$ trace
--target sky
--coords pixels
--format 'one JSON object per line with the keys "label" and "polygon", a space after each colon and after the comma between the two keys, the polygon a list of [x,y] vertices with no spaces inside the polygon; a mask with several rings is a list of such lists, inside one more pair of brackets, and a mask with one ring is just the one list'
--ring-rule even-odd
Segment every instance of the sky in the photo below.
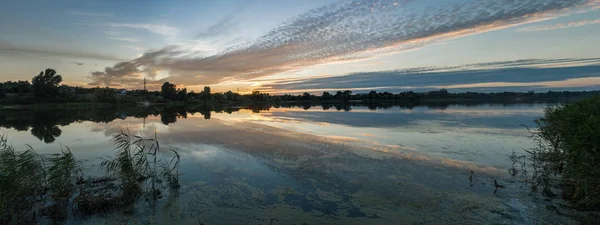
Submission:
{"label": "sky", "polygon": [[45,68],[54,68],[62,75],[65,84],[81,86],[108,86],[117,88],[138,89],[143,88],[143,80],[147,79],[149,89],[156,90],[166,81],[197,91],[208,85],[215,92],[229,91],[248,92],[255,90],[276,94],[349,90],[362,93],[371,90],[397,92],[410,90],[425,91],[444,88],[453,91],[481,91],[488,92],[511,91],[600,90],[600,0],[223,0],[217,1],[183,0],[179,1],[137,0],[124,1],[64,0],[50,1],[0,1],[0,80],[29,80]]}

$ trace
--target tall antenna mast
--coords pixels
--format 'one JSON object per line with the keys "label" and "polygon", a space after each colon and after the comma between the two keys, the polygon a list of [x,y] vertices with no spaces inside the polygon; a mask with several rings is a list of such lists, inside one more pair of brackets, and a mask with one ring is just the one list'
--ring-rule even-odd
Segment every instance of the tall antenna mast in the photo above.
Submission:
{"label": "tall antenna mast", "polygon": [[147,90],[146,87],[147,81],[145,76],[144,79],[143,83],[144,87],[143,86],[145,92]]}

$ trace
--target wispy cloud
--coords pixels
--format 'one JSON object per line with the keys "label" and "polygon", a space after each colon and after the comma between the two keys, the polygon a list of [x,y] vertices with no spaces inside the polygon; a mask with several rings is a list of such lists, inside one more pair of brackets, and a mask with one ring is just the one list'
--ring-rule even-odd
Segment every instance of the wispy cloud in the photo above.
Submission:
{"label": "wispy cloud", "polygon": [[585,77],[583,78],[571,78],[563,80],[550,81],[532,82],[494,82],[476,83],[462,84],[442,86],[427,86],[424,88],[447,89],[469,89],[480,88],[511,87],[534,87],[557,88],[575,88],[593,86],[600,86],[600,77]]}
{"label": "wispy cloud", "polygon": [[71,62],[74,64],[78,66],[80,66],[84,65],[84,62]]}
{"label": "wispy cloud", "polygon": [[108,37],[108,39],[120,41],[129,42],[139,42],[139,40],[134,38],[118,37]]}
{"label": "wispy cloud", "polygon": [[67,11],[67,14],[75,15],[80,16],[97,17],[114,17],[114,14],[106,13],[91,12],[83,11]]}
{"label": "wispy cloud", "polygon": [[204,31],[200,32],[195,38],[202,39],[216,37],[220,36],[225,35],[233,31],[237,26],[239,22],[239,21],[234,19],[234,15],[228,15],[214,24],[209,27]]}
{"label": "wispy cloud", "polygon": [[[159,70],[169,71],[174,82],[190,85],[211,84],[233,79],[240,80],[247,80],[319,64],[368,58],[383,51],[388,52],[397,52],[422,46],[441,39],[455,38],[508,27],[534,21],[599,4],[598,0],[532,0],[510,1],[484,0],[460,0],[445,4],[433,1],[360,0],[340,2],[311,10],[273,29],[250,43],[227,49],[213,55],[203,55],[191,50],[193,46],[169,46],[159,50],[145,53],[142,57],[115,65],[94,73],[90,78],[96,82],[111,80],[110,83],[122,83],[129,82],[143,73],[151,77]],[[160,33],[170,33],[163,28],[156,29],[147,25],[115,24],[115,26],[154,30],[160,30]],[[202,74],[202,79],[194,78]]]}
{"label": "wispy cloud", "polygon": [[138,46],[126,45],[121,46],[127,48],[128,48],[138,51],[144,51],[144,48]]}
{"label": "wispy cloud", "polygon": [[[533,59],[483,63],[449,67],[435,67],[415,68],[393,71],[388,71],[357,73],[332,77],[302,78],[293,81],[283,80],[268,81],[260,90],[277,93],[301,93],[305,91],[315,92],[337,90],[355,90],[359,91],[382,90],[428,90],[444,88],[449,89],[489,88],[498,87],[530,87],[537,86],[551,88],[578,87],[598,85],[598,82],[585,83],[584,81],[595,81],[599,79],[582,79],[586,78],[598,78],[600,74],[600,58],[588,58],[584,59],[554,59],[550,60],[540,59]],[[551,65],[561,66],[556,67]]]}
{"label": "wispy cloud", "polygon": [[199,33],[195,38],[202,39],[206,39],[223,36],[228,34],[234,31],[238,26],[242,19],[236,19],[236,17],[249,7],[249,6],[253,4],[258,0],[249,0],[242,4],[236,9],[231,12],[209,27],[205,30]]}
{"label": "wispy cloud", "polygon": [[169,26],[162,24],[146,24],[126,23],[112,23],[107,26],[121,28],[128,28],[144,30],[157,34],[165,36],[176,36],[179,31],[177,28]]}
{"label": "wispy cloud", "polygon": [[561,23],[550,25],[545,25],[531,26],[518,29],[518,31],[523,32],[547,31],[552,30],[563,29],[575,27],[579,27],[589,25],[596,24],[600,24],[600,19],[595,19],[597,20],[588,20],[573,22],[565,23]]}
{"label": "wispy cloud", "polygon": [[10,56],[19,55],[29,57],[48,57],[52,58],[61,57],[77,59],[85,58],[88,59],[93,59],[115,61],[121,61],[124,59],[119,57],[110,55],[98,54],[93,53],[70,50],[45,49],[28,46],[18,46],[12,45],[7,42],[3,43],[0,43],[0,55],[6,55]]}

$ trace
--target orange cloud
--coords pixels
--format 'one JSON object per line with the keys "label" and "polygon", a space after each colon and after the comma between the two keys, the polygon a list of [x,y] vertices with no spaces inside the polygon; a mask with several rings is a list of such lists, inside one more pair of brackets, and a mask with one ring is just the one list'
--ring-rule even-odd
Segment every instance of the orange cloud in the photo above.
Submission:
{"label": "orange cloud", "polygon": [[[466,0],[460,4],[456,3],[446,6],[431,5],[425,8],[410,1],[394,7],[378,8],[369,13],[373,9],[370,4],[358,4],[342,2],[312,10],[270,31],[249,44],[211,55],[198,55],[192,46],[169,46],[159,50],[148,52],[138,58],[131,61],[119,63],[102,71],[91,73],[92,84],[119,85],[126,83],[138,84],[142,74],[150,78],[157,77],[153,70],[167,70],[171,75],[168,79],[174,82],[194,86],[219,83],[229,80],[245,81],[321,64],[346,62],[363,60],[378,55],[414,49],[440,40],[460,37],[542,20],[574,10],[597,5],[599,0],[552,0],[540,1],[534,0],[512,1],[480,0]],[[144,24],[119,24],[114,26],[144,29],[161,34],[169,33],[169,27]],[[200,79],[196,78],[200,73],[204,77]]]}

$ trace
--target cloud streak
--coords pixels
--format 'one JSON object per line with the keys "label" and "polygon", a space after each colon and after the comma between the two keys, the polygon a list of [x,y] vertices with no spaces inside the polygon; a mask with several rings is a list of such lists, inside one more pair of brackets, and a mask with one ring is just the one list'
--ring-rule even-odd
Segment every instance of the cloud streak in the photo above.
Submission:
{"label": "cloud streak", "polygon": [[113,14],[105,13],[90,12],[82,11],[67,11],[68,14],[80,16],[97,17],[111,17],[115,16]]}
{"label": "cloud streak", "polygon": [[144,48],[138,46],[126,45],[121,46],[127,48],[128,48],[138,51],[144,51]]}
{"label": "cloud streak", "polygon": [[531,26],[518,29],[518,31],[523,32],[529,32],[546,31],[562,29],[585,26],[587,25],[600,24],[600,19],[595,19],[597,20],[587,20],[574,22],[564,23],[555,24],[551,25],[547,25]]}
{"label": "cloud streak", "polygon": [[125,59],[116,56],[75,51],[65,50],[59,50],[43,49],[31,47],[19,46],[12,45],[6,42],[2,44],[0,41],[0,55],[8,55],[6,56],[20,55],[30,57],[43,57],[52,58],[61,57],[77,59],[81,59],[81,58],[102,60],[117,61],[121,61]]}
{"label": "cloud streak", "polygon": [[[464,0],[451,3],[441,4],[437,1],[354,0],[341,2],[314,9],[298,16],[266,33],[252,42],[224,50],[214,55],[204,55],[189,50],[192,46],[171,46],[155,51],[148,52],[141,57],[128,62],[123,62],[102,71],[94,72],[90,77],[95,83],[110,80],[110,83],[125,83],[145,73],[151,78],[160,70],[169,71],[172,81],[189,85],[212,84],[230,80],[247,80],[319,64],[363,59],[382,52],[397,52],[422,46],[437,40],[452,38],[484,32],[538,20],[583,7],[598,4],[598,0],[548,0],[544,1],[532,0],[510,1],[484,0]],[[124,24],[119,27],[149,29],[145,26]],[[196,79],[197,75],[202,75],[202,80]]]}
{"label": "cloud streak", "polygon": [[250,0],[247,1],[232,12],[228,14],[214,24],[210,26],[205,30],[197,34],[196,37],[198,39],[208,39],[223,36],[228,34],[232,32],[237,28],[239,23],[240,23],[241,19],[237,19],[235,18],[250,6],[254,4],[258,0]]}
{"label": "cloud streak", "polygon": [[484,90],[492,88],[502,87],[506,90],[510,87],[519,87],[523,90],[530,90],[542,88],[556,89],[595,86],[600,85],[600,58],[591,58],[587,59],[555,59],[551,60],[535,59],[484,63],[450,67],[415,68],[402,70],[348,74],[343,76],[296,79],[292,81],[273,81],[269,82],[259,90],[277,93],[290,93],[315,92],[342,90],[369,91],[373,90],[397,92],[401,90],[407,90],[426,91],[440,88],[459,90]]}
{"label": "cloud streak", "polygon": [[119,41],[128,42],[133,42],[131,43],[139,42],[139,40],[137,39],[132,38],[118,37],[108,37],[108,39]]}
{"label": "cloud streak", "polygon": [[108,26],[118,28],[129,28],[143,30],[164,36],[176,36],[179,31],[178,29],[173,27],[162,24],[155,24],[135,23],[110,23],[112,24],[108,24]]}

